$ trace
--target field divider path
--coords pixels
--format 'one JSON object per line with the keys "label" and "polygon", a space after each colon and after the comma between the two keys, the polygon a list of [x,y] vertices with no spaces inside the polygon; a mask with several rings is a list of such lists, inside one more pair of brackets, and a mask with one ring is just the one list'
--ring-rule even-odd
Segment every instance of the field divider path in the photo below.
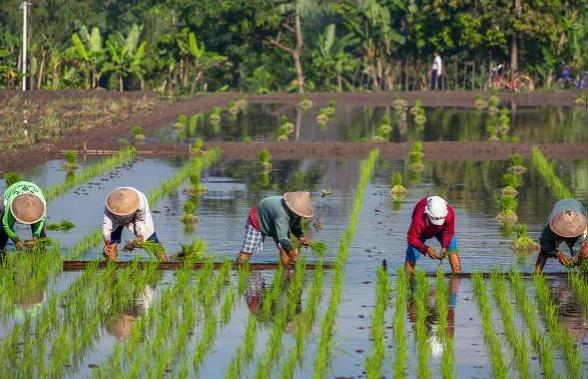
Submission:
{"label": "field divider path", "polygon": [[321,334],[315,359],[313,377],[316,379],[325,377],[328,366],[329,358],[332,352],[333,344],[333,331],[343,288],[345,264],[346,264],[350,246],[355,236],[356,232],[359,215],[363,202],[365,191],[373,175],[379,154],[379,149],[374,149],[369,153],[369,157],[363,161],[360,167],[360,175],[356,189],[351,216],[338,250],[335,267],[333,271],[333,283],[330,303],[321,322]]}

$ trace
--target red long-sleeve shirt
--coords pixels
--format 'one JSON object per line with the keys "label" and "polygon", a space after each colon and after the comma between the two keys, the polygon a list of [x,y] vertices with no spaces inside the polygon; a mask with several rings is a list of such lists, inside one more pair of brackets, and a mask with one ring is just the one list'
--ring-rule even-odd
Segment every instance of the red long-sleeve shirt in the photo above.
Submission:
{"label": "red long-sleeve shirt", "polygon": [[439,235],[441,236],[441,246],[447,249],[455,233],[454,216],[454,209],[448,204],[448,214],[447,214],[444,225],[433,225],[429,220],[427,216],[424,212],[427,202],[427,198],[422,198],[415,206],[413,211],[411,224],[407,234],[407,238],[408,244],[414,247],[418,250],[424,253],[428,247],[425,243],[421,242],[421,239],[429,239]]}

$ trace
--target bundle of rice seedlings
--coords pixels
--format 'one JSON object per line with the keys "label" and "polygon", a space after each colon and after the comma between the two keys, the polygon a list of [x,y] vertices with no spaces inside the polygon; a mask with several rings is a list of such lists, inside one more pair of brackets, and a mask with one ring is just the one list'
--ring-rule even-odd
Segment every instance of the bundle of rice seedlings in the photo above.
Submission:
{"label": "bundle of rice seedlings", "polygon": [[124,251],[130,252],[136,249],[140,249],[145,251],[150,255],[160,260],[165,251],[163,247],[160,243],[148,240],[141,243],[136,242],[132,242],[128,243],[124,246]]}
{"label": "bundle of rice seedlings", "polygon": [[201,261],[207,258],[205,254],[207,248],[206,244],[202,239],[197,239],[190,244],[180,244],[181,249],[180,253],[176,255],[176,258],[187,259],[185,260]]}
{"label": "bundle of rice seedlings", "polygon": [[304,96],[302,96],[300,101],[299,105],[301,109],[306,110],[312,107],[313,105],[313,101]]}
{"label": "bundle of rice seedlings", "polygon": [[524,174],[527,170],[527,169],[524,165],[524,161],[521,155],[519,154],[513,154],[510,158],[511,162],[511,166],[508,168],[509,172],[514,173],[512,174],[520,175]]}
{"label": "bundle of rice seedlings", "polygon": [[64,157],[66,161],[63,166],[64,169],[69,171],[75,169],[79,167],[77,164],[77,152],[70,150],[64,152]]}
{"label": "bundle of rice seedlings", "polygon": [[395,196],[402,196],[406,195],[407,191],[405,187],[403,186],[402,181],[403,183],[402,175],[399,173],[395,173],[392,179],[392,187],[390,191],[390,195]]}
{"label": "bundle of rice seedlings", "polygon": [[191,201],[187,201],[184,206],[184,213],[182,216],[181,221],[186,224],[191,224],[195,223],[199,221],[199,217],[198,216],[193,213],[195,213],[197,209],[197,205],[195,202]]}
{"label": "bundle of rice seedlings", "polygon": [[132,128],[132,130],[131,130],[135,140],[137,141],[141,141],[146,139],[145,135],[143,133],[142,127],[137,125]]}
{"label": "bundle of rice seedlings", "polygon": [[498,204],[500,211],[497,216],[497,220],[502,223],[511,224],[515,224],[518,218],[516,213],[516,209],[518,205],[518,201],[514,197],[510,196],[503,196],[498,200]]}
{"label": "bundle of rice seedlings", "polygon": [[247,109],[248,103],[246,99],[244,98],[237,100],[236,104],[238,108],[242,111],[244,111]]}
{"label": "bundle of rice seedlings", "polygon": [[258,159],[263,168],[263,172],[267,172],[271,171],[273,166],[272,167],[271,161],[270,163],[271,157],[270,152],[266,149],[262,149],[258,154]]}
{"label": "bundle of rice seedlings", "polygon": [[221,115],[222,109],[219,107],[217,106],[213,107],[213,108],[209,117],[209,121],[214,125],[218,125],[220,123],[221,119]]}
{"label": "bundle of rice seedlings", "polygon": [[317,116],[316,119],[317,123],[321,126],[323,126],[327,124],[329,120],[329,116],[321,110]]}
{"label": "bundle of rice seedlings", "polygon": [[324,256],[326,253],[328,249],[328,245],[324,242],[316,241],[311,241],[309,245],[309,247],[311,250],[313,254],[320,256]]}
{"label": "bundle of rice seedlings", "polygon": [[23,176],[15,172],[7,172],[4,174],[4,178],[6,183],[6,187],[9,187],[14,184],[23,180]]}
{"label": "bundle of rice seedlings", "polygon": [[55,223],[50,223],[46,224],[46,226],[47,230],[58,231],[66,231],[71,229],[75,227],[75,224],[68,219],[64,219],[60,221]]}
{"label": "bundle of rice seedlings", "polygon": [[236,101],[230,101],[228,104],[227,108],[230,114],[235,115],[239,112],[240,108],[238,106]]}
{"label": "bundle of rice seedlings", "polygon": [[539,243],[532,239],[528,234],[527,226],[524,224],[518,224],[516,227],[517,238],[514,242],[514,248],[517,250],[531,251],[538,250],[540,247]]}
{"label": "bundle of rice seedlings", "polygon": [[488,102],[484,99],[482,95],[478,94],[476,96],[475,105],[476,109],[481,110],[486,108],[487,106],[488,108]]}

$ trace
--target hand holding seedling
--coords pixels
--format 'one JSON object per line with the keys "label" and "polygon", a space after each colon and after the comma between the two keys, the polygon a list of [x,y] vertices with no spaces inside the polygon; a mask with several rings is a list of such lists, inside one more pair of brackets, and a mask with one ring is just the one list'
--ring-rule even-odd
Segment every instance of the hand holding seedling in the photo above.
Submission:
{"label": "hand holding seedling", "polygon": [[18,250],[22,250],[23,249],[25,245],[23,241],[19,239],[18,239],[13,243],[15,244],[15,248]]}
{"label": "hand holding seedling", "polygon": [[299,238],[299,242],[304,246],[309,246],[311,244],[311,240],[307,237],[305,236],[303,236]]}
{"label": "hand holding seedling", "polygon": [[557,259],[560,263],[561,264],[565,266],[569,265],[571,263],[569,259],[566,257],[564,253],[558,250],[559,251],[556,251],[555,255]]}
{"label": "hand holding seedling", "polygon": [[427,255],[432,259],[440,259],[440,258],[437,254],[434,248],[430,247],[427,247],[426,254]]}

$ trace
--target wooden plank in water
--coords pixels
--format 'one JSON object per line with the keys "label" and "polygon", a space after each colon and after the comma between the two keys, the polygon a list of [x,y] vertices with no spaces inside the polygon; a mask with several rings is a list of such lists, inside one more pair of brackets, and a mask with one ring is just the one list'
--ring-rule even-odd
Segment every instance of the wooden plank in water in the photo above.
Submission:
{"label": "wooden plank in water", "polygon": [[[87,266],[94,264],[96,262],[90,261],[63,261],[63,271],[78,271],[85,270]],[[179,261],[171,261],[167,262],[159,262],[157,269],[160,270],[178,270],[182,267],[184,263]],[[251,270],[274,270],[278,268],[280,264],[276,262],[277,263],[250,263],[249,266]],[[117,264],[117,268],[124,268],[129,266],[133,262],[129,261],[117,261],[112,263]],[[192,269],[197,270],[204,268],[204,263],[194,263]],[[314,270],[317,264],[305,263],[305,269]],[[109,262],[105,261],[100,261],[98,264],[98,268],[105,268]],[[332,269],[334,265],[329,263],[322,264],[323,269]],[[214,262],[214,269],[220,269],[224,263],[221,262]],[[151,264],[151,262],[139,262],[139,267],[143,268]],[[241,264],[233,263],[233,268],[237,268],[241,266]]]}

